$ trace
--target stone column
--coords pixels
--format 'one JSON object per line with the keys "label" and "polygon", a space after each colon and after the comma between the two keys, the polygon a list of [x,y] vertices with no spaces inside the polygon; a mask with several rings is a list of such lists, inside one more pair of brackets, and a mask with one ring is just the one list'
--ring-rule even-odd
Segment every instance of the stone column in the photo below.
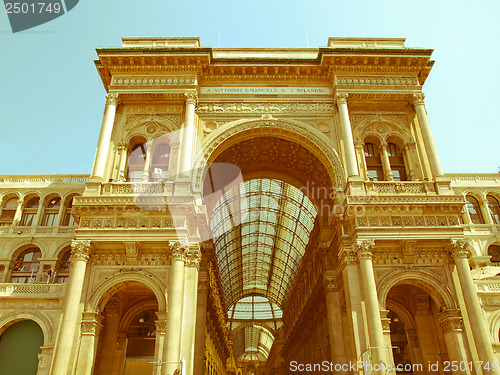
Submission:
{"label": "stone column", "polygon": [[186,262],[189,245],[182,245],[176,242],[171,248],[171,265],[169,275],[168,304],[167,327],[167,333],[164,348],[162,362],[162,375],[172,375],[177,368],[180,361],[180,354],[182,323],[184,292],[185,262]]}
{"label": "stone column", "polygon": [[323,281],[326,299],[327,313],[328,324],[332,362],[337,363],[347,363],[344,342],[344,329],[342,323],[342,315],[338,284],[336,281],[334,276],[327,274]]}
{"label": "stone column", "polygon": [[186,374],[193,375],[194,363],[195,332],[196,324],[197,303],[198,281],[198,273],[201,257],[201,252],[198,246],[194,247],[192,246],[187,255],[187,260],[185,266],[185,279],[184,300],[181,347],[181,358],[185,359],[186,363]]}
{"label": "stone column", "polygon": [[434,139],[429,123],[424,103],[424,97],[425,97],[423,93],[416,93],[418,94],[413,94],[413,98],[412,102],[415,109],[422,134],[427,154],[431,168],[432,173],[434,178],[439,177],[444,177],[441,165],[437,152]]}
{"label": "stone column", "polygon": [[78,357],[77,369],[76,374],[92,374],[94,365],[99,334],[103,326],[101,324],[104,317],[96,313],[85,312],[83,315],[83,319],[81,325],[81,340]]}
{"label": "stone column", "polygon": [[58,216],[55,225],[60,227],[63,221],[64,212],[65,206],[63,199],[61,198],[59,211],[58,212]]}
{"label": "stone column", "polygon": [[195,342],[194,367],[194,374],[204,374],[205,362],[204,358],[205,352],[206,324],[207,304],[207,299],[209,284],[207,271],[201,271],[199,275],[198,284],[197,310],[196,317]]}
{"label": "stone column", "polygon": [[91,254],[91,244],[90,240],[74,240],[72,243],[72,259],[66,292],[65,304],[64,306],[62,320],[59,328],[51,374],[54,375],[67,375],[71,369],[70,359],[72,358],[73,345],[78,332],[77,324],[81,313],[81,300],[86,269],[86,266]]}
{"label": "stone column", "polygon": [[42,214],[44,210],[44,208],[45,202],[40,198],[39,202],[39,206],[37,210],[37,213],[33,221],[33,225],[31,226],[36,226],[41,225],[42,219]]}
{"label": "stone column", "polygon": [[143,181],[146,182],[150,180],[150,173],[152,158],[153,145],[153,141],[149,140],[146,144],[146,156],[145,161],[142,178]]}
{"label": "stone column", "polygon": [[118,103],[118,94],[114,93],[108,93],[106,96],[106,105],[97,146],[94,163],[91,175],[91,179],[103,180],[107,157],[109,149],[116,111]]}
{"label": "stone column", "polygon": [[394,179],[390,164],[387,148],[388,147],[387,143],[383,143],[382,145],[381,143],[381,153],[382,151],[381,158],[382,164],[384,172],[384,179],[387,181],[394,181]]}
{"label": "stone column", "polygon": [[453,374],[461,375],[464,374],[471,374],[470,365],[460,368],[460,363],[468,363],[467,352],[464,335],[463,322],[459,310],[447,310],[438,314],[439,324],[443,333],[448,356],[450,361],[456,361],[458,368],[452,367],[451,369]]}
{"label": "stone column", "polygon": [[195,108],[197,97],[196,90],[188,90],[186,93],[186,108],[184,125],[182,133],[181,155],[179,169],[179,175],[183,177],[191,177],[192,162],[194,143],[195,129],[194,125],[195,119]]}
{"label": "stone column", "polygon": [[[492,348],[491,338],[487,330],[481,309],[479,300],[477,296],[477,291],[472,278],[467,258],[468,254],[467,245],[463,239],[451,240],[449,246],[452,255],[455,261],[456,268],[464,299],[478,356],[480,361],[492,363],[497,360]],[[487,371],[483,367],[483,374],[491,374],[500,375],[500,369]]]}
{"label": "stone column", "polygon": [[[344,264],[343,276],[344,282],[344,288],[349,326],[347,327],[348,331],[349,341],[351,345],[349,349],[350,355],[350,361],[356,362],[361,359],[362,355],[367,351],[368,347],[367,338],[365,332],[365,327],[364,318],[359,280],[359,276],[355,253],[351,245],[345,244],[339,255],[339,261]],[[348,353],[348,347],[344,348]]]}
{"label": "stone column", "polygon": [[24,206],[24,201],[21,199],[19,199],[17,203],[17,207],[16,210],[12,224],[12,226],[18,226],[20,222],[22,217],[22,213]]}
{"label": "stone column", "polygon": [[104,326],[102,331],[99,333],[102,335],[98,366],[95,370],[98,374],[102,373],[109,374],[113,374],[113,367],[115,360],[115,356],[119,325],[120,323],[120,301],[118,297],[114,295],[107,303],[104,310],[104,314],[105,318],[103,322]]}
{"label": "stone column", "polygon": [[487,224],[494,224],[488,205],[488,202],[485,195],[481,200],[479,203],[481,211],[483,218],[484,223]]}
{"label": "stone column", "polygon": [[337,93],[336,98],[337,104],[339,111],[341,130],[344,145],[346,160],[346,166],[347,172],[349,177],[359,176],[353,140],[351,124],[350,125],[349,114],[347,105],[347,101],[348,93]]}
{"label": "stone column", "polygon": [[[382,327],[375,280],[372,263],[374,241],[357,241],[354,246],[357,252],[360,264],[360,272],[363,289],[366,308],[368,328],[372,358],[372,365],[383,364],[387,364],[387,351],[388,349],[385,344]],[[375,373],[385,373],[385,371],[375,371]]]}
{"label": "stone column", "polygon": [[387,356],[388,364],[392,365],[393,369],[395,365],[392,349],[392,343],[390,333],[390,324],[391,320],[388,316],[389,310],[381,310],[380,315],[385,345],[387,349]]}

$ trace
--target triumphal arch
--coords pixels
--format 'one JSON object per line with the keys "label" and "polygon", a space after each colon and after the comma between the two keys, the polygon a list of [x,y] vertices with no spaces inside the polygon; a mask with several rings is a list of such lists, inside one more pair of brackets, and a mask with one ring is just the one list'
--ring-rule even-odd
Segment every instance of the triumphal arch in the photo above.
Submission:
{"label": "triumphal arch", "polygon": [[[413,373],[418,374],[500,374],[495,351],[500,344],[498,302],[493,284],[474,280],[471,271],[500,260],[499,210],[500,181],[497,175],[444,175],[427,115],[422,88],[433,66],[432,49],[406,48],[404,39],[330,38],[326,47],[302,49],[202,48],[199,38],[124,38],[122,47],[97,49],[96,67],[107,93],[103,119],[91,175],[59,180],[6,177],[0,185],[2,235],[8,240],[2,248],[0,334],[6,335],[13,323],[30,319],[40,326],[42,341],[38,363],[38,374],[186,374],[191,375],[324,373],[359,374]],[[23,312],[14,307],[24,297]],[[39,298],[33,308],[28,301]]]}

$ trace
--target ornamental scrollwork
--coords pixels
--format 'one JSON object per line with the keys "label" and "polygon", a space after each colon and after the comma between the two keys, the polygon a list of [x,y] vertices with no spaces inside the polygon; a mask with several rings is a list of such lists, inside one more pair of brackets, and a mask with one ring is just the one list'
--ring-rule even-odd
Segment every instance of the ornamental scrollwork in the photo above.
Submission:
{"label": "ornamental scrollwork", "polygon": [[73,240],[71,246],[71,252],[72,260],[73,262],[79,260],[86,262],[88,262],[89,261],[92,249],[91,242],[90,240]]}
{"label": "ornamental scrollwork", "polygon": [[331,292],[338,292],[339,288],[339,287],[338,283],[334,277],[331,277],[325,276],[323,280],[323,285],[326,293]]}

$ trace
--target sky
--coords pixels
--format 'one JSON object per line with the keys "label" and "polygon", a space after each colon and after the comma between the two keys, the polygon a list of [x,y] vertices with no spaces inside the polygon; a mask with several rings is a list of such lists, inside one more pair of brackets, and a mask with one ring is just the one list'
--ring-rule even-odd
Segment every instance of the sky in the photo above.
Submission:
{"label": "sky", "polygon": [[434,48],[432,57],[436,62],[423,88],[426,98],[425,102],[438,151],[445,173],[497,173],[500,169],[500,120],[498,115],[500,78],[499,68],[500,1],[424,0],[416,1],[364,0],[254,1],[193,0],[184,2],[169,0],[81,0],[74,9],[53,21],[25,31],[12,33],[5,10],[0,10],[0,135],[2,142],[0,153],[0,174],[89,174],[92,166],[105,103],[105,92],[94,64],[96,47],[120,47],[122,36],[200,36],[202,46],[213,47],[221,47],[271,47],[300,48],[326,46],[329,37],[389,37],[406,38],[406,47]]}

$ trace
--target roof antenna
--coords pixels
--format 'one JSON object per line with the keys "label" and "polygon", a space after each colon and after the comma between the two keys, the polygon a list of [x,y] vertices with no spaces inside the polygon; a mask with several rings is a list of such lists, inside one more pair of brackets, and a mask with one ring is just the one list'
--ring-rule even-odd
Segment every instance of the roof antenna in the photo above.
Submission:
{"label": "roof antenna", "polygon": [[309,48],[310,48],[309,43],[308,32],[306,31],[307,46]]}
{"label": "roof antenna", "polygon": [[219,49],[220,47],[220,41],[221,31],[219,31],[218,46]]}

